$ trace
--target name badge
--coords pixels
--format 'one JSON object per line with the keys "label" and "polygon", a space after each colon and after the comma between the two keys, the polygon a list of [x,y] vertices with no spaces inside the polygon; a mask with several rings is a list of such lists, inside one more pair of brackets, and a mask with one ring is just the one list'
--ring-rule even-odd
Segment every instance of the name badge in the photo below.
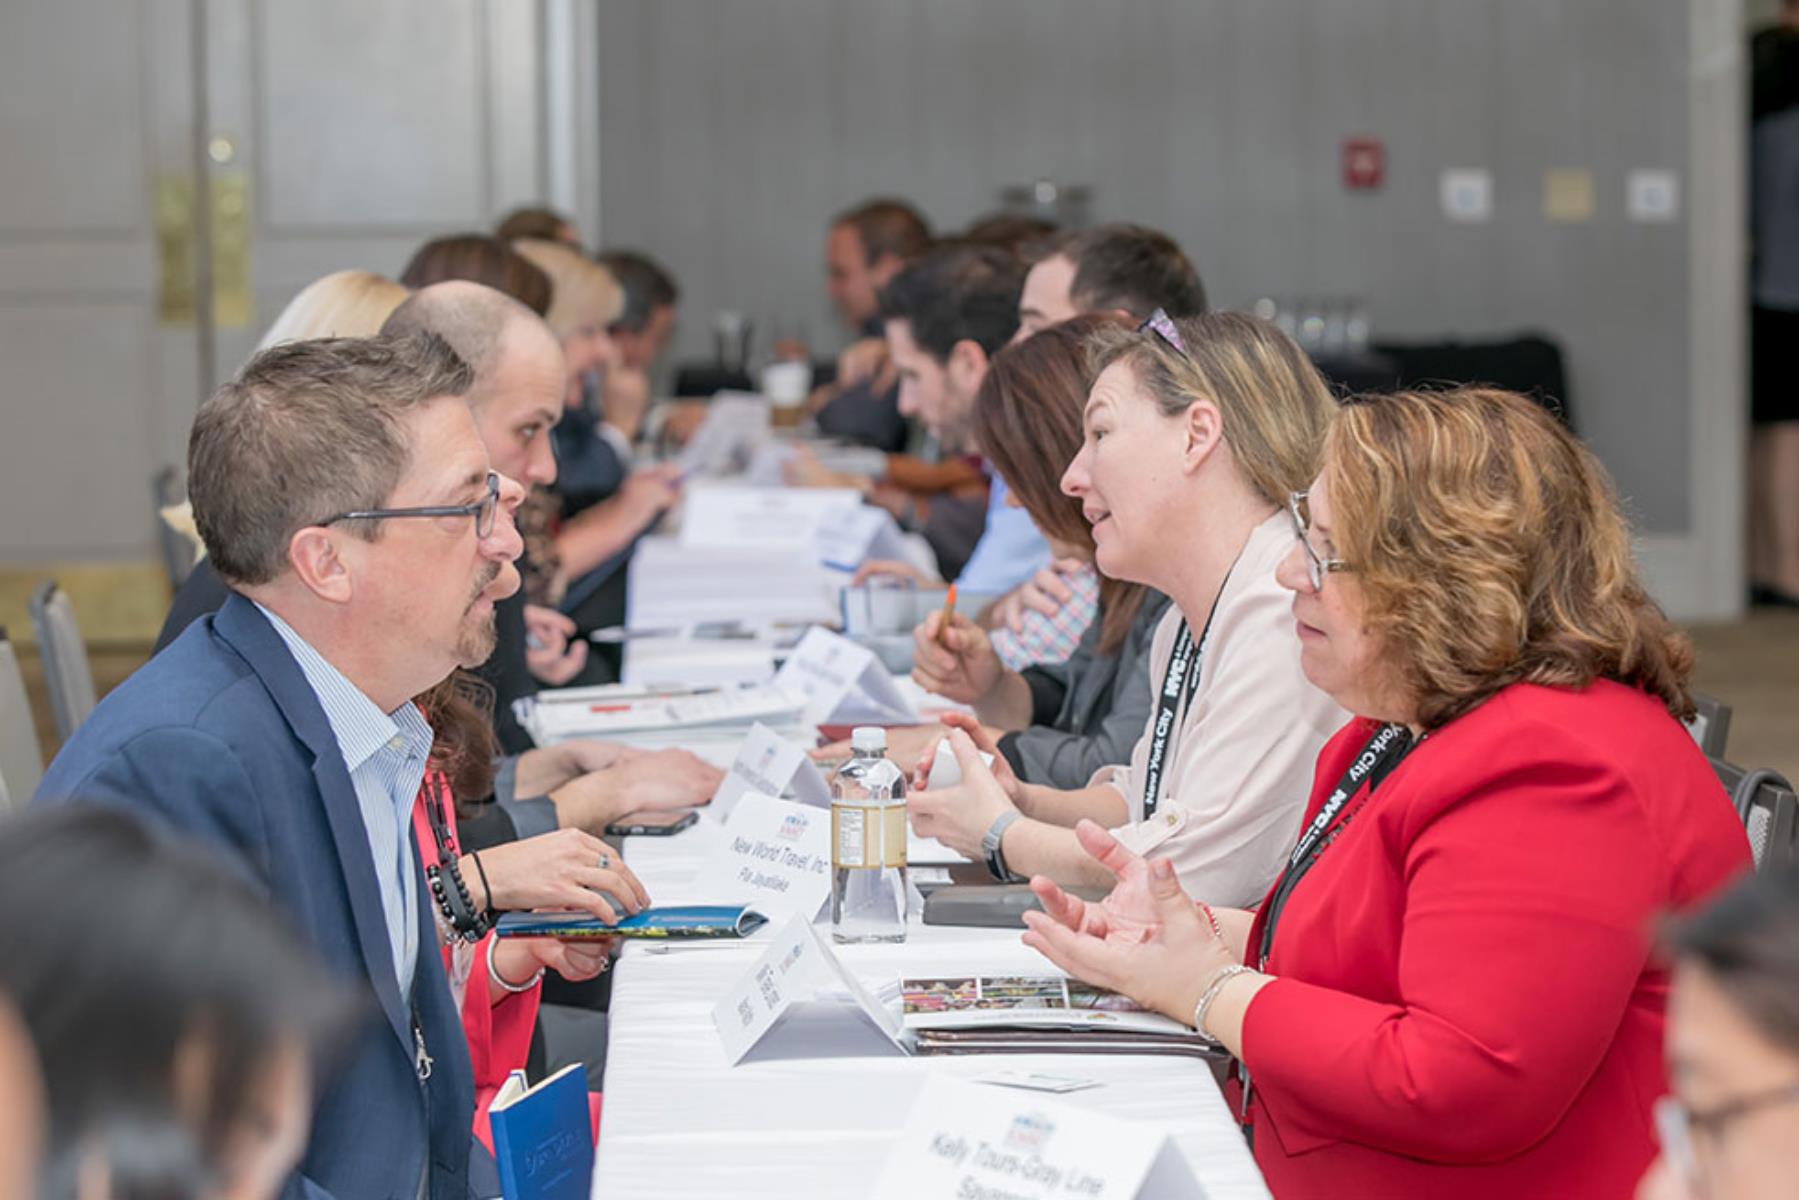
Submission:
{"label": "name badge", "polygon": [[934,1074],[927,1081],[873,1194],[876,1200],[958,1200],[969,1197],[1004,1197],[1008,1200],[1130,1200],[1141,1197],[1163,1200],[1201,1200],[1205,1195],[1186,1160],[1164,1130],[1142,1120],[1129,1121],[1062,1100],[1009,1092]]}
{"label": "name badge", "polygon": [[748,904],[777,921],[789,916],[816,917],[830,895],[830,811],[753,792],[740,795],[699,877],[716,902]]}
{"label": "name badge", "polygon": [[861,721],[872,724],[916,724],[918,715],[873,651],[827,629],[816,626],[809,630],[775,677],[775,686],[805,697],[805,719],[813,724]]}
{"label": "name badge", "polygon": [[829,786],[823,775],[801,747],[758,721],[751,728],[713,799],[711,809],[723,819],[728,819],[744,795],[754,793],[792,799],[809,806],[827,808],[830,804]]}

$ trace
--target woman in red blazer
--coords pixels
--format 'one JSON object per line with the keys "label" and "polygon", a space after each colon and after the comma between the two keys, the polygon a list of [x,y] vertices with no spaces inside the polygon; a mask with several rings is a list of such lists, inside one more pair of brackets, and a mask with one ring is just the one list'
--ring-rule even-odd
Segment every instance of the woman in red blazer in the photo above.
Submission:
{"label": "woman in red blazer", "polygon": [[1358,399],[1338,413],[1317,484],[1291,504],[1298,544],[1279,572],[1290,589],[1307,678],[1358,716],[1321,751],[1305,824],[1282,877],[1254,915],[1196,905],[1182,895],[1166,862],[1135,859],[1094,826],[1082,840],[1121,880],[1106,903],[1085,906],[1045,880],[1034,881],[1047,913],[1030,915],[1026,940],[1073,974],[1126,992],[1216,1038],[1238,1061],[1228,1093],[1276,1197],[1627,1197],[1654,1156],[1651,1107],[1668,1088],[1660,1054],[1669,971],[1650,951],[1655,916],[1691,906],[1750,865],[1746,838],[1707,763],[1676,718],[1690,714],[1690,651],[1636,581],[1626,528],[1598,461],[1532,402],[1504,392],[1465,390]]}

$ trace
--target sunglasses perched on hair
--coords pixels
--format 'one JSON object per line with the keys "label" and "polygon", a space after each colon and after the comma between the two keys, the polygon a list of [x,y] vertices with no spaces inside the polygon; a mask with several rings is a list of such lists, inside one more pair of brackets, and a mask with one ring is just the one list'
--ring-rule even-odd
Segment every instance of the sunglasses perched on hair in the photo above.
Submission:
{"label": "sunglasses perched on hair", "polygon": [[1138,325],[1138,332],[1153,332],[1180,355],[1187,358],[1188,353],[1180,334],[1172,319],[1163,308],[1158,307]]}
{"label": "sunglasses perched on hair", "polygon": [[337,514],[320,523],[324,526],[347,520],[376,520],[394,518],[437,518],[467,516],[474,518],[477,537],[483,539],[491,535],[495,526],[499,497],[499,476],[491,470],[486,477],[486,490],[482,498],[469,504],[448,506],[429,506],[349,511]]}

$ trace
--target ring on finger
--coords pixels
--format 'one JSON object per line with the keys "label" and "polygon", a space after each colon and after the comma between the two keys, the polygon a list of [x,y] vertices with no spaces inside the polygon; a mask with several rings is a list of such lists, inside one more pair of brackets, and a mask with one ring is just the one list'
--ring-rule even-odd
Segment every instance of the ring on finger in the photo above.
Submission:
{"label": "ring on finger", "polygon": [[612,866],[612,861],[609,853],[601,852],[598,858],[598,867],[603,870],[608,869]]}

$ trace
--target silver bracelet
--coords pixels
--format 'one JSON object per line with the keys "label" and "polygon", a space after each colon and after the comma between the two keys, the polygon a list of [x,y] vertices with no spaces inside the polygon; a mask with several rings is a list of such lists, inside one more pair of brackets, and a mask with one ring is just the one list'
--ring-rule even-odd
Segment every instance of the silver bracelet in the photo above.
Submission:
{"label": "silver bracelet", "polygon": [[1227,964],[1216,972],[1204,990],[1195,1006],[1192,1024],[1196,1032],[1212,1046],[1217,1047],[1222,1044],[1219,1039],[1207,1032],[1205,1025],[1205,1018],[1210,1007],[1228,981],[1238,975],[1250,973],[1251,968],[1241,964]]}
{"label": "silver bracelet", "polygon": [[490,938],[486,954],[487,971],[491,980],[504,991],[515,994],[527,992],[538,985],[544,976],[546,970],[541,966],[529,980],[521,984],[514,984],[506,980],[498,971],[494,962],[494,951],[500,939],[495,936]]}

